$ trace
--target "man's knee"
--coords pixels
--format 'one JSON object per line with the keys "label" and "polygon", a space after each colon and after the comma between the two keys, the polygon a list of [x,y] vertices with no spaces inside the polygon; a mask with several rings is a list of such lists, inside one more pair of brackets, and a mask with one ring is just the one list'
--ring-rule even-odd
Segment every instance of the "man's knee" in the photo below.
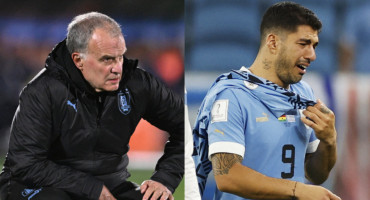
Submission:
{"label": "man's knee", "polygon": [[126,181],[112,191],[112,194],[119,200],[142,200],[143,196],[140,191],[140,186],[135,183],[128,181]]}
{"label": "man's knee", "polygon": [[[44,189],[44,191],[40,192],[38,197],[34,200],[51,200],[49,199],[58,200],[71,200],[70,196],[65,192],[59,189],[52,188],[48,187],[42,189]],[[32,200],[31,198],[30,200]]]}

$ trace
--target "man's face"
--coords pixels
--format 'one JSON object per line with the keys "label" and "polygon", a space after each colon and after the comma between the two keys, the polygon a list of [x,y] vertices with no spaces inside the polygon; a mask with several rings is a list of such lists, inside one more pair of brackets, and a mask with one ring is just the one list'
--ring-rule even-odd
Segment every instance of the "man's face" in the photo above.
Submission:
{"label": "man's face", "polygon": [[84,77],[90,84],[94,88],[96,92],[107,91],[114,91],[118,89],[120,80],[121,80],[122,76],[123,54],[126,52],[126,48],[125,41],[122,35],[116,37],[112,37],[108,32],[103,29],[96,29],[93,34],[88,44],[87,52],[81,59],[80,66],[78,66],[82,73]]}
{"label": "man's face", "polygon": [[314,30],[308,25],[302,25],[298,27],[297,32],[292,33],[288,34],[286,38],[282,42],[275,65],[276,74],[283,84],[284,88],[290,84],[298,83],[306,72],[306,67],[308,67],[310,63],[316,59],[315,49],[318,43],[318,32]]}

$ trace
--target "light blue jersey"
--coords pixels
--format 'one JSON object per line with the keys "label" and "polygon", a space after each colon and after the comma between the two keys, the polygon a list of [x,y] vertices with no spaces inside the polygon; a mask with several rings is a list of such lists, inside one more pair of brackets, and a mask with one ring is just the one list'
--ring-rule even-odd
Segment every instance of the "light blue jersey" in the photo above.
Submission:
{"label": "light blue jersey", "polygon": [[[203,151],[202,148],[208,148],[208,158],[215,153],[233,153],[243,157],[242,164],[267,176],[271,177],[287,179],[303,182],[305,177],[304,166],[305,154],[315,152],[319,141],[312,130],[301,122],[301,111],[309,105],[314,105],[314,96],[311,88],[304,81],[291,85],[288,91],[270,82],[249,73],[245,67],[240,70],[221,76],[212,87],[204,100],[198,115],[194,132],[195,145],[199,151],[194,156],[198,172],[198,181],[209,172],[209,163],[204,158],[207,150]],[[228,193],[224,193],[216,189],[215,199],[233,200],[242,198]],[[205,165],[206,170],[199,170]],[[203,142],[207,140],[208,146]],[[200,187],[205,186],[200,183]]]}

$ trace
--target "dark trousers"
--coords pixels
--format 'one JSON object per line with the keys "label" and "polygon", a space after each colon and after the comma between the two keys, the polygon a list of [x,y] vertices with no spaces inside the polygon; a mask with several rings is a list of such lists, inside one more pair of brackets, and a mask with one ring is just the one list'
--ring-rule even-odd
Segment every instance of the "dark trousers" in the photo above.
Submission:
{"label": "dark trousers", "polygon": [[[56,188],[49,187],[33,188],[31,189],[19,183],[12,181],[9,188],[9,193],[7,200],[83,200],[83,198],[79,197],[73,195]],[[128,181],[126,181],[111,191],[114,197],[118,200],[142,200],[143,196],[140,191],[139,185]]]}

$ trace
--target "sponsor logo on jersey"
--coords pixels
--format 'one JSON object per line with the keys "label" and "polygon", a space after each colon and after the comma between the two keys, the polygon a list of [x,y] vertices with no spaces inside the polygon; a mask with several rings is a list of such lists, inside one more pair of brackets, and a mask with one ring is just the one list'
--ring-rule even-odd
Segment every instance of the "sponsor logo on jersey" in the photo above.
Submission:
{"label": "sponsor logo on jersey", "polygon": [[268,121],[268,115],[265,113],[263,113],[261,114],[265,116],[263,117],[258,117],[256,118],[256,122],[264,122]]}
{"label": "sponsor logo on jersey", "polygon": [[68,107],[69,106],[71,106],[77,113],[77,106],[76,108],[77,101],[76,103],[72,103],[69,99],[67,102]]}
{"label": "sponsor logo on jersey", "polygon": [[122,91],[119,92],[117,98],[118,96],[118,107],[121,113],[125,115],[129,114],[131,110],[131,97],[128,89],[126,88],[124,92]]}
{"label": "sponsor logo on jersey", "polygon": [[33,189],[27,189],[27,188],[22,191],[22,196],[25,197],[27,196],[35,190]]}
{"label": "sponsor logo on jersey", "polygon": [[36,189],[27,189],[27,188],[23,190],[21,194],[22,194],[23,197],[27,197],[28,196],[27,200],[28,199],[29,200],[31,199],[40,192],[42,191],[42,188]]}

